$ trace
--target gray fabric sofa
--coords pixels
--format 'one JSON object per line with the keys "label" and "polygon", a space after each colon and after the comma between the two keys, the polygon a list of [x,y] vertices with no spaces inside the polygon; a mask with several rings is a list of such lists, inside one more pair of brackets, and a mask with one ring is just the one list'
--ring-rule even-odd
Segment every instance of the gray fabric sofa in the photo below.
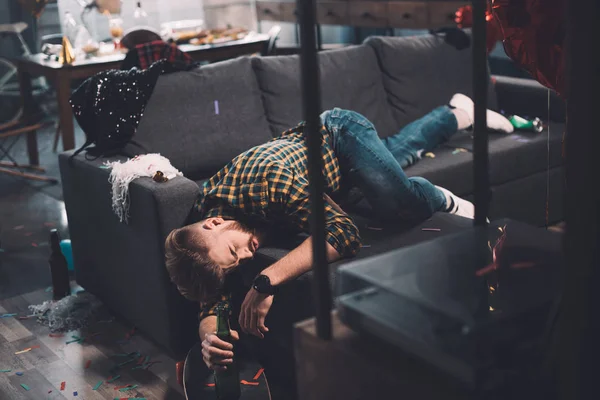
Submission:
{"label": "gray fabric sofa", "polygon": [[[120,223],[111,208],[111,190],[108,182],[109,170],[100,167],[106,159],[87,160],[82,153],[69,163],[70,151],[60,154],[60,167],[78,282],[114,311],[176,356],[184,354],[197,339],[197,305],[185,300],[169,281],[164,265],[163,242],[170,230],[186,224],[202,183],[238,153],[266,141],[299,122],[302,117],[299,63],[298,56],[245,57],[200,67],[194,70],[162,76],[158,81],[134,138],[151,152],[160,152],[186,175],[160,184],[144,177],[130,184],[130,223]],[[338,107],[359,111],[373,121],[382,137],[392,135],[403,126],[436,106],[445,104],[456,91],[472,95],[471,68],[471,49],[457,50],[437,35],[393,38],[371,37],[362,45],[321,53],[319,57],[323,109]],[[549,216],[551,223],[562,219],[563,169],[561,155],[561,141],[564,128],[564,104],[551,94],[551,135],[520,132],[514,135],[490,134],[491,219],[507,217],[537,225],[545,224],[547,181],[549,177]],[[360,251],[360,258],[468,228],[472,221],[445,214],[439,214],[417,226],[385,225],[370,220],[368,207],[358,193],[352,193],[341,203],[354,214],[366,247]],[[425,158],[407,170],[408,175],[420,175],[469,199],[473,191],[472,153],[453,151],[458,147],[470,150],[472,146],[470,132],[458,134],[434,153],[436,158]],[[269,344],[290,363],[292,323],[312,315],[310,277],[309,273],[286,287],[276,300],[267,322],[271,329]],[[547,118],[547,90],[533,81],[502,77],[490,77],[488,107],[525,116]],[[246,282],[258,271],[285,255],[301,238],[281,238],[277,245],[261,249],[244,274]],[[423,226],[440,228],[441,232],[423,232]]]}

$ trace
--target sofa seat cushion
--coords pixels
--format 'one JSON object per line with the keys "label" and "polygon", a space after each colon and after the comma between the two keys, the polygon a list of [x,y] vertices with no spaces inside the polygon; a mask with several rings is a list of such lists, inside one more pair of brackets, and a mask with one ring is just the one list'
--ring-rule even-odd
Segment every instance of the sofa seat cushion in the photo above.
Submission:
{"label": "sofa seat cushion", "polygon": [[[341,260],[329,265],[332,293],[335,294],[335,283],[336,271],[339,266],[352,260],[361,259],[376,255],[402,247],[411,245],[471,228],[473,224],[472,220],[444,213],[436,213],[431,219],[417,225],[409,226],[400,225],[383,227],[379,225],[372,225],[378,230],[366,228],[371,224],[367,220],[359,217],[355,221],[359,226],[364,246],[355,258]],[[275,298],[274,305],[267,317],[266,324],[275,335],[290,334],[294,323],[313,316],[315,308],[312,281],[315,275],[310,271],[297,279],[285,284]],[[249,288],[253,277],[262,270],[280,259],[305,239],[306,236],[297,236],[284,243],[259,249],[252,263],[244,267],[244,280]],[[441,231],[423,231],[422,228],[437,228]]]}
{"label": "sofa seat cushion", "polygon": [[203,66],[190,71],[175,73],[161,76],[158,81],[140,122],[135,138],[148,152],[158,152],[169,159],[173,165],[191,179],[211,176],[241,152],[271,139],[270,128],[265,116],[259,88],[248,56],[236,59]]}
{"label": "sofa seat cushion", "polygon": [[[318,53],[318,60],[320,68],[321,96],[322,100],[321,109],[325,110],[337,107],[359,112],[373,122],[382,137],[390,135],[397,131],[397,125],[392,117],[383,86],[382,78],[373,49],[367,46],[351,46],[346,48]],[[272,128],[272,134],[276,136],[299,123],[303,119],[299,56],[257,57],[253,58],[253,65],[262,93],[267,116]]]}
{"label": "sofa seat cushion", "polygon": [[[434,108],[448,103],[452,96],[456,93],[462,93],[472,98],[473,94],[472,81],[472,51],[471,47],[459,50],[446,42],[443,35],[423,35],[408,37],[370,37],[364,43],[374,48],[383,74],[383,84],[386,91],[393,115],[399,128],[423,116]],[[497,101],[493,86],[490,82],[488,86],[488,108],[496,109]],[[471,35],[467,30],[468,39]]]}
{"label": "sofa seat cushion", "polygon": [[[443,235],[452,233],[466,229],[473,225],[473,220],[445,213],[435,213],[430,219],[418,224],[405,224],[401,223],[385,224],[373,221],[360,215],[353,215],[353,219],[359,229],[363,245],[357,256],[352,259],[369,257],[397,248],[414,244]],[[252,277],[259,271],[279,260],[305,240],[307,235],[279,236],[279,240],[275,243],[259,249],[251,263],[254,265],[247,270],[253,270],[248,275]],[[330,264],[330,268],[332,272],[350,259],[346,259]],[[312,279],[312,272],[309,272],[298,278],[298,280]],[[437,228],[441,231],[423,231],[422,228]]]}

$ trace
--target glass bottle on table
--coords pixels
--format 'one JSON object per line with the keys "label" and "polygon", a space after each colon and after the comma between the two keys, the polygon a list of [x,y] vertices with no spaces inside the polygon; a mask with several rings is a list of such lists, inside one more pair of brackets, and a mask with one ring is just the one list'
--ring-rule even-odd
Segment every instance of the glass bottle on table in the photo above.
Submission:
{"label": "glass bottle on table", "polygon": [[[216,395],[218,400],[236,400],[240,398],[241,394],[239,371],[236,363],[235,350],[234,351],[233,363],[226,366],[226,370],[222,371],[215,371],[214,374]],[[229,319],[229,314],[226,308],[222,306],[218,306],[216,311],[217,313],[217,337],[226,342],[232,343]]]}
{"label": "glass bottle on table", "polygon": [[136,6],[133,13],[133,22],[132,24],[134,28],[140,27],[149,26],[149,20],[148,16],[146,12],[142,7],[141,5],[141,1],[137,1]]}
{"label": "glass bottle on table", "polygon": [[123,20],[120,18],[111,16],[109,19],[109,28],[110,34],[113,39],[115,49],[120,49],[121,45],[121,39],[123,36],[124,29],[123,28]]}
{"label": "glass bottle on table", "polygon": [[78,32],[78,25],[76,21],[71,12],[67,11],[64,13],[63,26],[63,36],[66,36],[70,43],[74,43]]}

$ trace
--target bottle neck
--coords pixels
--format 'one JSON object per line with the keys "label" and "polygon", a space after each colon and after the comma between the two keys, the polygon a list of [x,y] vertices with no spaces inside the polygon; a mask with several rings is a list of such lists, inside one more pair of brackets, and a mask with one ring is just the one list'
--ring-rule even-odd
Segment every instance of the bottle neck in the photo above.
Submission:
{"label": "bottle neck", "polygon": [[229,320],[227,311],[223,309],[219,308],[217,311],[217,336],[229,336],[230,332]]}

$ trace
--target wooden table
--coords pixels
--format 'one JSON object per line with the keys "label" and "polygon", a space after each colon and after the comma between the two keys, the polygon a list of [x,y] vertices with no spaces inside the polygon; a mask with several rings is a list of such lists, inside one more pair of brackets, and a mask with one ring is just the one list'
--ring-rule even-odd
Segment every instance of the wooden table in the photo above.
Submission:
{"label": "wooden table", "polygon": [[[36,76],[43,76],[54,83],[59,111],[59,120],[62,133],[63,150],[69,150],[75,148],[74,128],[73,116],[69,100],[71,93],[71,82],[74,80],[87,78],[102,71],[113,69],[118,69],[126,54],[117,54],[98,57],[92,57],[77,61],[70,65],[63,65],[55,61],[50,60],[43,54],[37,54],[17,59],[18,71],[21,94],[24,106],[24,117],[31,116],[35,111],[35,102],[33,98],[31,79]],[[178,46],[181,50],[187,53],[196,61],[207,61],[212,62],[260,52],[264,50],[269,40],[269,36],[265,34],[251,34],[239,40],[217,44],[198,45],[184,44]],[[36,136],[36,131],[27,134],[27,142],[29,161],[31,165],[39,165],[39,160]]]}

